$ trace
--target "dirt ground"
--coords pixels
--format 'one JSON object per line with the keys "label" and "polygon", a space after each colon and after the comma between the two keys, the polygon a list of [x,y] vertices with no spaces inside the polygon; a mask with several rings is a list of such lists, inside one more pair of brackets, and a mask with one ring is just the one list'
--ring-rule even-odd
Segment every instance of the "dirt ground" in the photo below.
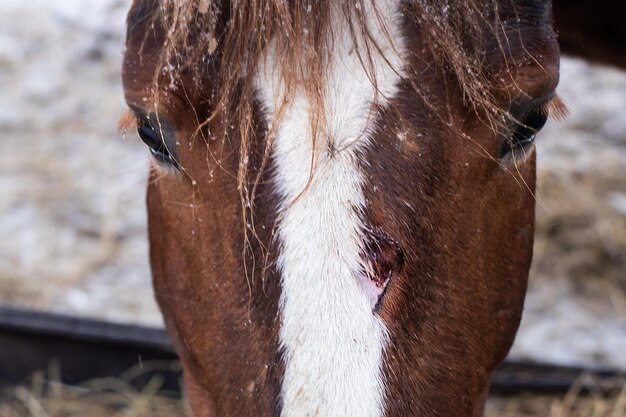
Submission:
{"label": "dirt ground", "polygon": [[[152,297],[147,260],[144,195],[148,156],[134,134],[123,139],[115,128],[124,108],[119,77],[127,0],[77,0],[60,2],[3,0],[0,6],[0,216],[0,303],[118,321],[160,325],[161,319]],[[524,319],[512,356],[545,361],[626,368],[626,111],[626,74],[612,69],[592,66],[578,60],[564,59],[560,92],[572,114],[566,122],[549,124],[539,139],[538,225],[536,251]]]}

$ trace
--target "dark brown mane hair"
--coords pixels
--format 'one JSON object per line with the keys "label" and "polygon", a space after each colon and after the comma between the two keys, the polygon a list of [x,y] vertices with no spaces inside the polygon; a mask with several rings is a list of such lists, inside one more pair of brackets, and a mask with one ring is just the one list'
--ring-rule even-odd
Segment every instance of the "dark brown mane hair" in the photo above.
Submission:
{"label": "dark brown mane hair", "polygon": [[[327,45],[330,32],[331,14],[340,11],[349,22],[352,33],[362,34],[366,40],[363,50],[357,51],[365,70],[372,74],[369,67],[371,56],[379,47],[369,34],[361,9],[374,0],[236,0],[232,1],[196,0],[158,0],[158,11],[153,17],[165,32],[165,40],[155,75],[156,86],[177,77],[184,72],[191,73],[196,80],[201,80],[205,70],[217,61],[217,79],[212,83],[220,87],[212,92],[212,117],[223,111],[236,109],[236,115],[240,128],[242,152],[248,149],[247,143],[252,124],[252,104],[254,100],[254,74],[259,61],[271,46],[273,54],[280,60],[287,101],[296,90],[303,91],[312,103],[319,103],[329,54],[332,49]],[[497,4],[495,0],[412,0],[403,3],[403,15],[419,25],[426,45],[439,68],[453,74],[464,93],[467,103],[477,109],[489,109],[491,114],[496,106],[488,93],[492,84],[485,73],[485,34],[495,32]]]}

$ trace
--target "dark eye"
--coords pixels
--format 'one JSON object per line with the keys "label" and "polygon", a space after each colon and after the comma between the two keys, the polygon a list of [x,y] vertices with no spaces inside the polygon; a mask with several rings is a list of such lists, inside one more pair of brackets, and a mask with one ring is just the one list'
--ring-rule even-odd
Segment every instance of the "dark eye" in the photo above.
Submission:
{"label": "dark eye", "polygon": [[523,159],[524,154],[531,148],[534,143],[537,133],[543,128],[546,123],[548,116],[542,107],[535,107],[520,120],[514,122],[510,135],[502,140],[500,147],[499,157],[502,159],[510,158],[517,159]]}
{"label": "dark eye", "polygon": [[170,138],[164,136],[168,135],[169,129],[165,129],[163,122],[152,122],[153,117],[148,118],[142,118],[138,125],[138,134],[141,139],[149,148],[152,155],[158,162],[172,165],[178,169],[179,165],[175,153],[174,145],[169,143]]}

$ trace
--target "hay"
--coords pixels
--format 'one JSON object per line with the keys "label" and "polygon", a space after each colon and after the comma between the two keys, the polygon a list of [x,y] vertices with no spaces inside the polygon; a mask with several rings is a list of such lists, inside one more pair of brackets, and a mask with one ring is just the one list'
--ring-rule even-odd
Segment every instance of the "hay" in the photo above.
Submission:
{"label": "hay", "polygon": [[[489,399],[485,417],[626,417],[626,380],[622,379],[608,380],[598,382],[588,375],[581,378],[570,390],[566,395],[562,396],[539,395],[525,394],[514,397],[493,397]],[[591,387],[589,393],[583,392],[583,387]]]}
{"label": "hay", "polygon": [[[60,383],[58,375],[47,382],[42,372],[34,373],[29,385],[13,387],[5,390],[0,397],[0,416],[7,417],[191,417],[188,408],[183,399],[163,396],[159,393],[162,381],[158,375],[153,377],[140,391],[133,387],[130,382],[143,372],[137,367],[115,379],[100,379],[89,381],[79,386],[67,386]],[[490,397],[484,417],[626,417],[626,379],[605,380],[599,381],[588,375],[583,377],[564,395],[534,395],[529,393],[511,397]],[[158,367],[144,364],[144,370],[153,370]],[[590,392],[583,392],[583,387],[587,388]],[[49,372],[50,376],[56,372]]]}
{"label": "hay", "polygon": [[115,378],[95,379],[76,386],[67,386],[60,382],[60,372],[53,368],[47,371],[48,380],[43,372],[37,372],[33,374],[29,385],[22,385],[5,389],[0,396],[0,416],[5,417],[170,417],[184,417],[190,415],[183,400],[174,396],[164,396],[161,391],[163,379],[158,373],[150,378],[139,390],[131,383],[143,374],[164,369],[161,363],[144,363]]}

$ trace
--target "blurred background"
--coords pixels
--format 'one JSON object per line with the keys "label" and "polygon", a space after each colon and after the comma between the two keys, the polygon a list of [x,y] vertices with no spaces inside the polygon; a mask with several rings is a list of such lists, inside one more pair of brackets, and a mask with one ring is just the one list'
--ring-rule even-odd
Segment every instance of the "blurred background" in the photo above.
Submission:
{"label": "blurred background", "polygon": [[[128,0],[76,0],[60,2],[45,0],[0,0],[0,237],[0,305],[158,327],[163,326],[153,298],[149,274],[144,200],[148,160],[147,151],[133,132],[124,137],[117,131],[117,121],[125,110],[120,82],[120,71]],[[566,122],[550,122],[538,140],[539,173],[535,256],[523,322],[511,355],[513,359],[626,370],[626,72],[564,58],[559,93],[572,111]],[[493,415],[585,415],[625,417],[626,404],[607,406],[614,414],[554,411],[554,398],[526,414],[520,414],[517,406],[493,400]],[[147,415],[185,415],[178,402],[149,411]],[[0,415],[82,415],[53,413],[37,414],[0,403]],[[562,407],[567,398],[558,400]]]}

